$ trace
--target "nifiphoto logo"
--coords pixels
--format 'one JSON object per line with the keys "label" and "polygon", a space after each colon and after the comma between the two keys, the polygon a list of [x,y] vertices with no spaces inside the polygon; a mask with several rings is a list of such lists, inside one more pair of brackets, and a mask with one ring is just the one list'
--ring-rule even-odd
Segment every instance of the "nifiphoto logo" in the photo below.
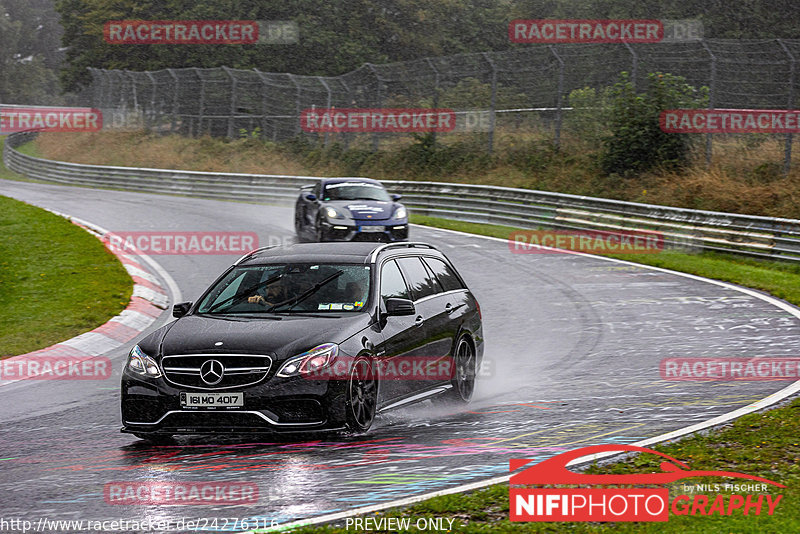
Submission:
{"label": "nifiphoto logo", "polygon": [[[779,494],[738,495],[710,494],[721,488],[710,485],[700,486],[701,493],[691,488],[690,495],[682,493],[671,499],[669,488],[663,486],[683,479],[701,477],[726,477],[753,481],[745,484],[723,484],[724,490],[767,491],[768,486],[786,488],[783,484],[758,476],[731,471],[705,470],[693,470],[685,463],[658,451],[637,446],[611,444],[584,447],[562,453],[538,463],[525,459],[510,460],[510,471],[514,471],[529,464],[524,470],[511,475],[509,488],[510,520],[520,522],[544,522],[559,521],[582,522],[667,522],[671,515],[718,516],[742,515],[746,516],[773,515],[783,496]],[[624,452],[656,455],[661,458],[660,472],[633,474],[585,474],[568,469],[568,465],[573,461],[599,454]],[[546,487],[534,488],[529,486],[582,486],[561,488]]]}

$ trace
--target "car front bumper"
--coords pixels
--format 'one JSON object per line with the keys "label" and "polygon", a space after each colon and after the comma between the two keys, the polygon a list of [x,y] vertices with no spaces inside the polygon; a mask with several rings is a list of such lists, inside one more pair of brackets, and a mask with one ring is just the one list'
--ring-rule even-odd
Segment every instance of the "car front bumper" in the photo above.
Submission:
{"label": "car front bumper", "polygon": [[[408,222],[396,222],[383,221],[371,222],[368,224],[356,220],[354,225],[352,220],[340,224],[329,222],[322,222],[322,238],[327,241],[380,241],[384,242],[403,241],[408,239],[409,229]],[[371,230],[379,227],[381,229],[377,231]]]}
{"label": "car front bumper", "polygon": [[156,379],[140,377],[124,372],[122,382],[121,408],[123,427],[121,432],[143,434],[272,433],[344,428],[346,380],[313,380],[300,377],[282,378],[272,376],[257,384],[243,388],[225,389],[225,393],[244,393],[244,406],[240,408],[184,408],[180,402],[180,392],[199,392],[190,388],[172,385],[162,377]]}

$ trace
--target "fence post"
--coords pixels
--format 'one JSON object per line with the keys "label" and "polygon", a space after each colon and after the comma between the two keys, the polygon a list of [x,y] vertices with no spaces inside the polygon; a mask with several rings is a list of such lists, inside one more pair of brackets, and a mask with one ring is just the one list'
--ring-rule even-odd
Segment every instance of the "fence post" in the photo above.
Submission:
{"label": "fence post", "polygon": [[231,81],[230,115],[228,119],[227,137],[231,140],[234,136],[234,124],[237,107],[237,79],[231,74],[230,69],[226,66],[222,66],[222,68]]}
{"label": "fence post", "polygon": [[[777,39],[777,41],[786,53],[790,59],[790,71],[787,110],[792,110],[794,106],[794,89],[796,69],[796,59],[785,44],[782,39]],[[788,175],[790,171],[792,150],[793,134],[787,131],[785,139],[784,162],[783,175]]]}
{"label": "fence post", "polygon": [[193,70],[198,80],[200,80],[201,85],[200,96],[198,104],[198,115],[197,134],[199,137],[202,133],[202,123],[204,111],[205,101],[205,80],[201,77],[199,73],[199,69],[195,67]]}
{"label": "fence post", "polygon": [[179,109],[179,80],[173,69],[169,68],[171,69],[167,69],[175,84],[174,87],[172,109],[172,119],[170,129],[171,133],[175,131],[177,126],[177,120]]}
{"label": "fence post", "polygon": [[[340,132],[339,137],[343,140],[344,146],[345,151],[349,149],[350,141],[350,134],[347,132]],[[343,78],[340,77],[338,80],[345,89],[345,94],[349,95],[353,94],[349,85],[345,82]]]}
{"label": "fence post", "polygon": [[487,152],[491,155],[493,151],[494,136],[496,120],[496,106],[497,84],[497,70],[496,65],[486,51],[481,54],[490,66],[492,75],[491,82],[490,109],[490,115]]}
{"label": "fence post", "polygon": [[[253,70],[258,76],[262,83],[262,121],[263,131],[262,136],[266,139],[268,125],[269,123],[267,115],[268,103],[268,81],[264,73],[255,68]],[[276,122],[272,129],[273,133],[272,138],[274,142],[277,138],[277,125]]]}
{"label": "fence post", "polygon": [[[370,63],[366,63],[366,65],[371,71],[375,77],[377,81],[377,86],[376,97],[377,107],[382,107],[382,90],[383,80],[378,73],[374,66]],[[377,152],[379,148],[379,138],[377,132],[372,132],[372,148],[373,152]]]}
{"label": "fence post", "polygon": [[560,148],[560,139],[562,124],[562,118],[564,74],[565,64],[562,57],[558,55],[555,45],[549,45],[548,47],[558,62],[559,64],[559,72],[557,86],[557,109],[555,133],[554,140],[554,145],[557,152]]}
{"label": "fence post", "polygon": [[[434,87],[432,105],[433,110],[438,108],[439,85],[440,83],[440,72],[435,66],[430,58],[425,58],[425,60],[431,69],[434,73]],[[432,143],[435,147],[436,141],[437,133],[435,129],[431,134]]]}
{"label": "fence post", "polygon": [[132,95],[133,101],[133,111],[138,112],[139,110],[138,95],[135,78],[133,73],[128,70],[123,70],[124,74],[127,78],[131,86]]}
{"label": "fence post", "polygon": [[145,128],[149,130],[151,127],[151,117],[154,122],[157,115],[155,109],[156,103],[156,82],[155,78],[150,71],[145,71],[146,76],[147,75],[151,82],[152,87],[150,105],[150,114],[144,112],[145,122]]}
{"label": "fence post", "polygon": [[[102,71],[91,67],[87,67],[93,79],[93,83],[92,102],[91,107],[99,108],[100,109],[104,107],[102,105],[103,95],[104,76],[101,77]],[[97,83],[99,79],[99,83]]]}
{"label": "fence post", "polygon": [[[324,86],[327,92],[326,107],[327,111],[331,109],[331,90],[327,82],[323,78],[322,76],[317,76],[318,81]],[[324,134],[324,145],[326,148],[329,144],[329,133],[326,131]]]}
{"label": "fence post", "polygon": [[[708,109],[714,109],[715,103],[716,68],[716,57],[707,45],[705,40],[701,40],[701,44],[708,54],[711,60],[709,92],[709,102]],[[712,159],[712,143],[713,133],[706,133],[706,164],[708,168],[710,168]]]}
{"label": "fence post", "polygon": [[296,88],[296,104],[295,108],[296,114],[295,127],[295,131],[296,135],[299,135],[301,131],[300,123],[301,109],[301,103],[302,89],[301,87],[295,78],[294,75],[287,73],[290,79]]}
{"label": "fence post", "polygon": [[638,56],[636,52],[630,44],[627,41],[623,43],[631,54],[632,58],[631,77],[634,93],[636,90],[637,85],[638,67]]}

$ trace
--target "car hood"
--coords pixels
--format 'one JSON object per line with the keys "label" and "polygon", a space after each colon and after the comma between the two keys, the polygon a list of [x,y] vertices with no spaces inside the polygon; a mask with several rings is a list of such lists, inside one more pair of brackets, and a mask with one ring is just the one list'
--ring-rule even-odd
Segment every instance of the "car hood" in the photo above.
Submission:
{"label": "car hood", "polygon": [[315,317],[281,313],[278,319],[244,317],[191,315],[181,318],[153,334],[161,340],[149,339],[149,345],[160,342],[163,355],[231,353],[248,354],[272,354],[279,360],[301,353],[322,343],[340,343],[367,327],[370,321],[369,314],[363,313],[326,317]]}
{"label": "car hood", "polygon": [[360,200],[350,200],[346,201],[329,201],[329,205],[338,209],[351,216],[354,220],[384,220],[388,219],[393,215],[396,204],[388,201]]}

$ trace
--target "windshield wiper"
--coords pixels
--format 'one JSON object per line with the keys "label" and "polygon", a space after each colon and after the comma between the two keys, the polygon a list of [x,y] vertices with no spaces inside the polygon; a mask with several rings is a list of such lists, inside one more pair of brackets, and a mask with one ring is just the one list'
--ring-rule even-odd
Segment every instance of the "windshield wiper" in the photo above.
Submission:
{"label": "windshield wiper", "polygon": [[302,293],[296,296],[276,304],[267,309],[266,312],[270,312],[275,311],[278,307],[291,304],[285,311],[289,311],[296,305],[315,293],[325,285],[334,280],[344,273],[344,270],[339,270],[316,284]]}
{"label": "windshield wiper", "polygon": [[212,313],[224,304],[229,304],[234,305],[252,296],[252,293],[258,289],[268,286],[280,279],[285,275],[280,274],[254,285],[248,288],[244,291],[238,293],[222,301],[217,303],[203,313]]}

